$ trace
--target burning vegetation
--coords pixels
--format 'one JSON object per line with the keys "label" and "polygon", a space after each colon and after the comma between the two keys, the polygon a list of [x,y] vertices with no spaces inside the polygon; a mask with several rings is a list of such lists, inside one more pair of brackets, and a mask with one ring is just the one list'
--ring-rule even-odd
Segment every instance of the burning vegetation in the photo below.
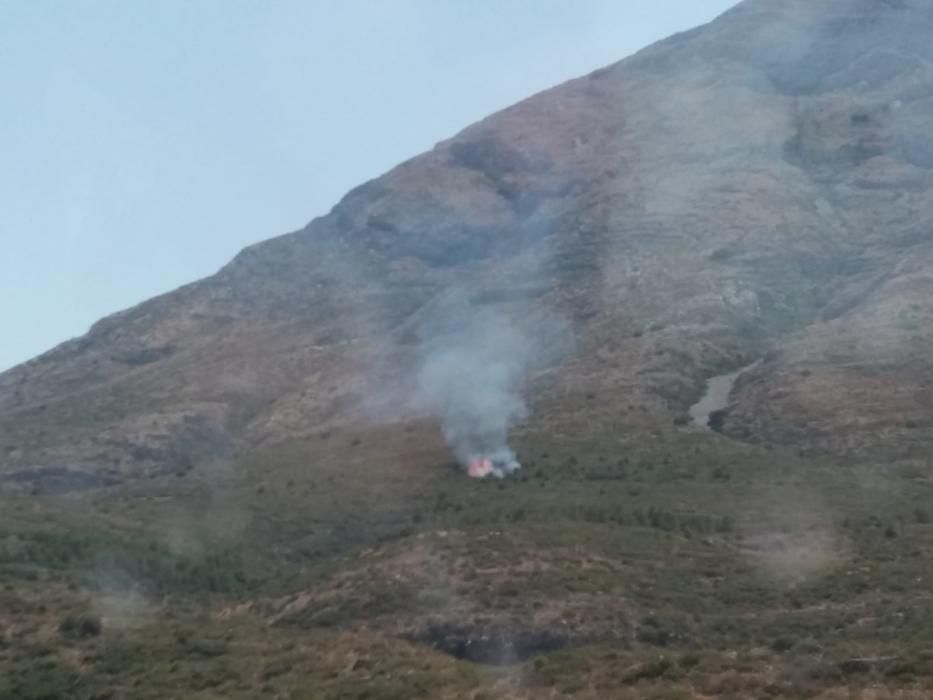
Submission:
{"label": "burning vegetation", "polygon": [[548,360],[539,347],[558,347],[557,343],[536,342],[543,331],[537,325],[533,327],[485,307],[473,304],[463,295],[455,295],[439,305],[431,319],[422,326],[419,349],[416,404],[439,419],[446,440],[457,460],[472,478],[505,477],[519,469],[520,465],[508,443],[509,432],[516,423],[526,418],[528,413],[522,394],[531,370]]}
{"label": "burning vegetation", "polygon": [[514,455],[504,456],[499,456],[495,457],[481,456],[476,457],[470,460],[467,467],[467,472],[470,477],[479,479],[491,476],[499,478],[503,478],[517,470],[521,467],[520,463],[515,459]]}

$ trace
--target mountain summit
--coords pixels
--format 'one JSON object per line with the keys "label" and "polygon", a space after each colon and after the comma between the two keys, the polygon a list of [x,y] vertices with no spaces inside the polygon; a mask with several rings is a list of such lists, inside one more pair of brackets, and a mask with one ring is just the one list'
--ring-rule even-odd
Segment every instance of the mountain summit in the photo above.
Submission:
{"label": "mountain summit", "polygon": [[418,360],[430,328],[450,322],[451,298],[467,326],[478,316],[495,315],[537,349],[515,388],[528,410],[513,412],[510,425],[518,436],[663,435],[680,429],[709,377],[763,360],[740,380],[722,430],[732,438],[854,459],[918,460],[933,446],[933,357],[930,352],[933,300],[933,6],[919,0],[747,0],[706,26],[674,36],[614,65],[548,90],[492,116],[347,194],[330,213],[296,232],[247,248],[215,275],[97,322],[88,333],[0,376],[0,477],[10,484],[90,485],[193,468],[299,440],[334,452],[359,445],[359,453],[390,467],[399,461],[429,469],[447,457],[433,448],[411,454],[402,435],[436,446],[439,417],[418,398]]}

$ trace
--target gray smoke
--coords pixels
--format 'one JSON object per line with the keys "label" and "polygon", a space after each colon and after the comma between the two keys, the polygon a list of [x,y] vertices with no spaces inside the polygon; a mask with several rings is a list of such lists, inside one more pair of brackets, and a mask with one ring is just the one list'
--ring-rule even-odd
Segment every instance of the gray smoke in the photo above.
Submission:
{"label": "gray smoke", "polygon": [[554,342],[545,353],[544,335],[555,335],[556,323],[521,323],[491,308],[473,304],[461,296],[443,303],[439,313],[421,328],[417,376],[417,403],[421,409],[429,411],[439,419],[446,439],[458,461],[465,466],[478,457],[491,460],[491,474],[502,477],[521,467],[508,443],[509,430],[518,422],[527,417],[528,411],[523,395],[531,372],[553,356]]}

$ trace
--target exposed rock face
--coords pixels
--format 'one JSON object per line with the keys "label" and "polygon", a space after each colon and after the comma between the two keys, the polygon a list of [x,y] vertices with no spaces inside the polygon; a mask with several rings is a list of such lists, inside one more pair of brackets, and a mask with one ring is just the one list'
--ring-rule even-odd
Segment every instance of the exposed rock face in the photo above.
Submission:
{"label": "exposed rock face", "polygon": [[933,438],[933,400],[929,323],[933,300],[933,7],[919,0],[747,0],[711,24],[673,37],[615,65],[549,90],[490,117],[350,193],[328,214],[299,231],[246,249],[216,275],[100,321],[87,334],[0,376],[0,466],[6,473],[52,466],[115,477],[182,469],[256,445],[412,418],[403,398],[386,407],[379,399],[404,393],[416,328],[447,290],[455,288],[518,319],[547,310],[568,319],[576,347],[532,385],[533,418],[524,430],[668,429],[701,393],[704,378],[768,354],[758,369],[743,378],[723,429],[732,436],[848,455],[910,456],[927,452]]}

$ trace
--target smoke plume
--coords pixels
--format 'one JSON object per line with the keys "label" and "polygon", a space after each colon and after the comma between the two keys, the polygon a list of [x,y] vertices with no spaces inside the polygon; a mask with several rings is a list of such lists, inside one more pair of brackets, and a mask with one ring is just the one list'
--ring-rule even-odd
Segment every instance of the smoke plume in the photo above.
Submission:
{"label": "smoke plume", "polygon": [[476,305],[461,296],[441,304],[440,313],[422,327],[417,376],[417,399],[419,406],[439,418],[446,439],[458,461],[469,470],[471,476],[504,476],[521,467],[508,443],[508,435],[511,428],[529,414],[522,395],[531,371],[546,361],[549,354],[541,351],[544,326],[521,324],[492,308]]}

